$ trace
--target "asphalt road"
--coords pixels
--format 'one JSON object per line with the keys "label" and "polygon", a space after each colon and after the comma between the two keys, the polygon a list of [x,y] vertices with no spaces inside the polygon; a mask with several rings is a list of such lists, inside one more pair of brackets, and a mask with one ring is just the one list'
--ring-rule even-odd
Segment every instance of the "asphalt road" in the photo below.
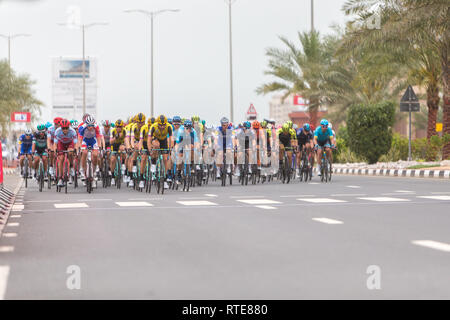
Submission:
{"label": "asphalt road", "polygon": [[[46,190],[40,194],[33,182],[27,190],[23,188],[0,241],[0,298],[9,299],[348,299],[450,299],[450,181],[431,179],[353,176],[335,175],[331,183],[321,184],[316,177],[311,183],[297,183],[286,185],[275,183],[244,187],[237,185],[222,187],[217,184],[195,189],[189,193],[170,191],[163,195],[139,193],[135,191],[99,188],[89,195],[84,189],[70,190],[68,195]],[[69,289],[67,283],[72,281],[75,274],[79,277],[81,289]],[[69,266],[78,266],[74,274]]]}

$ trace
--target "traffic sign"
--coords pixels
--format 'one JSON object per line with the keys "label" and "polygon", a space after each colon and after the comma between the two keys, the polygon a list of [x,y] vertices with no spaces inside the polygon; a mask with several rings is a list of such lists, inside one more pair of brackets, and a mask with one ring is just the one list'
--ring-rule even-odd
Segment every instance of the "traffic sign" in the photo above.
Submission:
{"label": "traffic sign", "polygon": [[11,115],[11,122],[31,122],[31,113],[29,112],[12,112]]}
{"label": "traffic sign", "polygon": [[420,111],[420,105],[419,100],[414,91],[411,85],[409,85],[402,98],[401,97],[400,106],[400,111],[403,112],[416,112]]}
{"label": "traffic sign", "polygon": [[255,108],[253,104],[252,103],[247,111],[247,115],[257,115],[256,109]]}

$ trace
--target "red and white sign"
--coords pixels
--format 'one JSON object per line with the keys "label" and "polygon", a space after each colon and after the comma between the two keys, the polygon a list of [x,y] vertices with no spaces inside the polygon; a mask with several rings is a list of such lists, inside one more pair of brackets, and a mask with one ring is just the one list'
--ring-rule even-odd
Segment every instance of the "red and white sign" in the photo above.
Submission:
{"label": "red and white sign", "polygon": [[11,122],[31,122],[31,113],[29,112],[15,112],[11,113]]}
{"label": "red and white sign", "polygon": [[294,98],[294,105],[306,106],[308,105],[308,101],[301,96],[297,95],[295,95]]}
{"label": "red and white sign", "polygon": [[247,112],[247,115],[252,115],[256,116],[257,114],[256,110],[253,104],[251,104]]}

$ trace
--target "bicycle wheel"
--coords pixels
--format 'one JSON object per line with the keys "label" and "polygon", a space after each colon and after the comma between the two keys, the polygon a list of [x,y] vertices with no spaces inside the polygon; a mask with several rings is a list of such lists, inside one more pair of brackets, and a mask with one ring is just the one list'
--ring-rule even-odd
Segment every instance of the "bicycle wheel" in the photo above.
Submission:
{"label": "bicycle wheel", "polygon": [[27,189],[28,175],[28,158],[26,157],[24,161],[24,172],[25,186]]}
{"label": "bicycle wheel", "polygon": [[43,164],[41,159],[39,163],[38,184],[39,188],[39,192],[43,192],[42,191],[44,183],[43,170]]}

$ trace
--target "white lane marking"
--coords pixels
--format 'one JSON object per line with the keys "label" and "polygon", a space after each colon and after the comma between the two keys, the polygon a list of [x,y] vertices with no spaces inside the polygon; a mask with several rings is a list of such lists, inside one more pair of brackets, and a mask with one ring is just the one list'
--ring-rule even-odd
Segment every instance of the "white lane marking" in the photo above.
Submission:
{"label": "white lane marking", "polygon": [[450,192],[431,192],[431,194],[450,194]]}
{"label": "white lane marking", "polygon": [[55,208],[59,209],[70,208],[88,208],[89,206],[85,203],[65,203],[61,204],[54,204]]}
{"label": "white lane marking", "polygon": [[20,224],[16,222],[12,222],[10,223],[9,223],[5,226],[10,227],[18,227]]}
{"label": "white lane marking", "polygon": [[313,197],[316,195],[288,195],[284,196],[279,196],[282,198],[298,197]]}
{"label": "white lane marking", "polygon": [[8,266],[0,266],[0,300],[4,300],[4,298],[6,291],[9,274],[10,267]]}
{"label": "white lane marking", "polygon": [[23,216],[21,215],[10,215],[9,218],[20,218]]}
{"label": "white lane marking", "polygon": [[407,196],[411,196],[416,194],[414,193],[383,193],[380,195],[387,196],[400,196],[398,195]]}
{"label": "white lane marking", "polygon": [[348,201],[335,199],[325,198],[319,198],[301,199],[300,198],[296,200],[309,202],[316,203],[337,203],[346,202]]}
{"label": "white lane marking", "polygon": [[307,184],[312,185],[319,185],[320,183],[313,182],[315,183],[312,182]]}
{"label": "white lane marking", "polygon": [[14,251],[14,247],[12,246],[0,246],[0,253],[7,253],[12,252]]}
{"label": "white lane marking", "polygon": [[122,207],[148,207],[153,206],[153,204],[146,202],[114,202],[118,205]]}
{"label": "white lane marking", "polygon": [[259,206],[254,206],[261,209],[272,210],[276,209],[278,208],[266,205],[257,205]]}
{"label": "white lane marking", "polygon": [[450,252],[450,244],[443,243],[430,240],[415,240],[417,241],[412,241],[413,244],[420,246],[431,248],[437,250],[448,252]]}
{"label": "white lane marking", "polygon": [[212,194],[204,194],[205,196],[210,197],[218,197],[218,195]]}
{"label": "white lane marking", "polygon": [[17,204],[13,205],[12,210],[13,211],[22,211],[24,209],[24,205],[15,205]]}
{"label": "white lane marking", "polygon": [[323,223],[330,224],[343,224],[343,222],[342,221],[326,218],[313,218],[312,220]]}
{"label": "white lane marking", "polygon": [[365,200],[381,202],[396,202],[407,201],[411,201],[408,199],[395,198],[387,197],[366,197],[364,198],[359,198],[357,199]]}
{"label": "white lane marking", "polygon": [[18,237],[17,236],[18,234],[16,233],[3,233],[2,236],[8,238]]}
{"label": "white lane marking", "polygon": [[218,204],[208,201],[177,201],[177,203],[187,206],[214,206]]}
{"label": "white lane marking", "polygon": [[60,202],[63,200],[36,200],[36,201],[34,200],[32,201],[24,201],[27,203],[47,203]]}
{"label": "white lane marking", "polygon": [[246,195],[248,196],[230,196],[231,199],[237,199],[252,198],[263,198],[266,196],[252,195],[254,196],[250,195]]}
{"label": "white lane marking", "polygon": [[401,190],[397,190],[394,192],[401,193],[415,193],[415,191]]}
{"label": "white lane marking", "polygon": [[259,205],[275,204],[279,204],[282,202],[266,199],[248,199],[244,200],[238,200],[236,201],[248,204]]}
{"label": "white lane marking", "polygon": [[350,196],[365,196],[368,194],[331,194],[331,196],[337,196],[341,197]]}
{"label": "white lane marking", "polygon": [[450,200],[450,196],[447,196],[444,195],[440,196],[418,196],[418,198],[432,199],[435,200]]}
{"label": "white lane marking", "polygon": [[93,201],[91,202],[98,201],[111,201],[114,199],[79,199],[75,201],[87,201],[85,202]]}
{"label": "white lane marking", "polygon": [[356,188],[354,189],[358,188],[362,188],[360,186],[356,186],[350,185],[351,186],[347,186],[345,187],[352,188]]}

